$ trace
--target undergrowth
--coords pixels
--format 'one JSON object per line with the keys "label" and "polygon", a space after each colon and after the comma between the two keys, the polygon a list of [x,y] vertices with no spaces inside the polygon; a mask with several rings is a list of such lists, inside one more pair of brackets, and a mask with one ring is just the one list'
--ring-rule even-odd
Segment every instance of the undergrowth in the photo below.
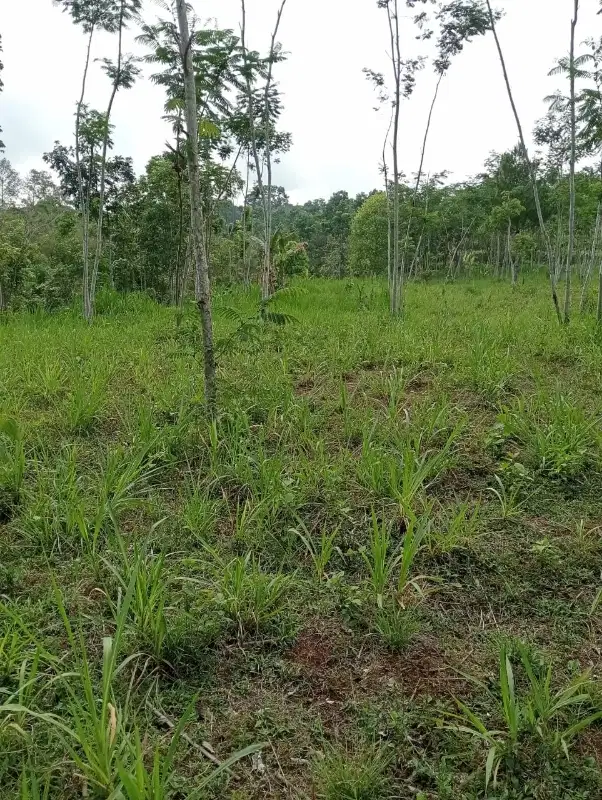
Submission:
{"label": "undergrowth", "polygon": [[597,798],[602,791],[599,763],[602,701],[600,682],[602,487],[599,382],[602,366],[601,338],[586,318],[560,329],[550,313],[545,284],[528,281],[518,289],[487,282],[410,285],[405,319],[390,320],[381,283],[368,281],[358,295],[341,282],[313,279],[264,308],[255,295],[230,290],[215,303],[228,312],[218,315],[220,416],[213,424],[204,418],[198,322],[192,305],[178,327],[174,310],[124,299],[90,327],[68,311],[52,316],[13,315],[0,330],[0,798],[326,798],[332,800],[410,797],[432,800]]}

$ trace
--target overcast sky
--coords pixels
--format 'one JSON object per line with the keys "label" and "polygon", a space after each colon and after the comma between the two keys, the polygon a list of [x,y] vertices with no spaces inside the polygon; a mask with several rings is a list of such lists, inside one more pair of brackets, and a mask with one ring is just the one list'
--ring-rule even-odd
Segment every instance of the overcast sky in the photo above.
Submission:
{"label": "overcast sky", "polygon": [[[276,71],[286,107],[281,126],[293,134],[293,148],[276,169],[275,181],[285,186],[293,201],[303,202],[344,188],[352,194],[381,185],[378,169],[387,122],[384,113],[374,112],[375,96],[361,68],[387,69],[387,33],[385,12],[376,9],[376,0],[288,0],[279,37],[290,56]],[[41,153],[51,149],[55,140],[72,143],[74,106],[79,91],[86,44],[82,32],[49,0],[0,0],[0,30],[3,39],[4,93],[0,95],[0,118],[7,157],[20,171],[42,167]],[[434,117],[425,166],[427,172],[449,170],[456,181],[479,172],[489,151],[512,148],[517,137],[491,34],[472,43],[456,60],[442,86]],[[546,77],[555,59],[568,51],[572,0],[497,0],[506,13],[498,28],[525,128],[529,131],[546,110],[542,98],[558,87],[558,79]],[[170,132],[162,121],[163,91],[141,78],[133,89],[118,95],[114,110],[115,152],[133,157],[136,169],[141,172],[151,155],[161,152]],[[409,174],[417,169],[421,141],[434,86],[430,69],[420,74],[414,96],[402,111],[402,168]],[[267,50],[278,0],[247,0],[250,47]],[[240,0],[192,0],[199,17],[217,19],[220,26],[239,29]],[[584,0],[577,40],[602,34],[602,18],[595,15],[599,0]],[[92,106],[104,110],[110,93],[107,79],[95,63],[90,79],[87,100]],[[97,36],[93,57],[114,56],[117,38]],[[160,10],[151,0],[144,0],[144,17],[151,22]],[[430,46],[408,39],[412,52],[428,54]],[[127,36],[126,49],[140,53],[132,33]]]}

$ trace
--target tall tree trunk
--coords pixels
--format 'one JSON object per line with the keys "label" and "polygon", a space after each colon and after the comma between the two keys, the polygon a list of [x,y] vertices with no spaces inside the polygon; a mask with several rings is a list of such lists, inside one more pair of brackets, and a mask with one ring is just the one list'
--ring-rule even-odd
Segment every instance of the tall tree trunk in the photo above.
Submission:
{"label": "tall tree trunk", "polygon": [[[403,249],[401,257],[403,262],[403,270],[405,274],[405,266],[415,207],[422,178],[427,145],[434,111],[444,73],[440,72],[438,78],[434,94],[431,102],[423,139],[419,166],[413,192]],[[416,260],[416,253],[409,271],[409,277],[411,280],[413,265]]]}
{"label": "tall tree trunk", "polygon": [[[82,286],[83,304],[84,319],[91,320],[92,314],[90,296],[89,251],[89,206],[86,202],[84,192],[83,177],[81,165],[80,135],[81,119],[90,60],[92,40],[95,28],[92,24],[89,34],[80,98],[77,105],[75,131],[75,154],[78,188],[78,202],[82,224],[82,244],[83,266]],[[89,182],[92,176],[89,175]]]}
{"label": "tall tree trunk", "polygon": [[172,300],[177,309],[176,318],[177,326],[179,327],[181,320],[185,287],[183,281],[183,273],[182,258],[184,238],[184,211],[182,177],[182,165],[180,161],[181,151],[181,136],[182,132],[181,115],[180,110],[176,130],[176,151],[175,155],[178,198],[178,241],[176,257],[174,287],[172,296]]}
{"label": "tall tree trunk", "polygon": [[496,268],[495,277],[500,279],[502,274],[501,245],[501,235],[498,230],[497,237],[496,264]]}
{"label": "tall tree trunk", "polygon": [[570,320],[572,272],[574,257],[575,231],[575,205],[576,201],[575,190],[576,135],[576,111],[575,88],[575,35],[579,11],[579,0],[574,0],[574,14],[571,23],[570,56],[570,86],[571,136],[570,159],[569,188],[569,233],[564,304],[564,323],[568,324]]}
{"label": "tall tree trunk", "polygon": [[268,69],[264,91],[264,153],[267,176],[267,186],[263,179],[263,171],[260,163],[255,125],[255,116],[252,83],[248,67],[246,40],[246,9],[245,0],[241,0],[242,13],[241,42],[243,58],[245,64],[248,113],[251,136],[251,145],[257,176],[257,183],[262,202],[265,238],[264,243],[264,260],[261,278],[261,291],[263,300],[268,299],[271,293],[272,261],[271,245],[272,231],[272,171],[271,148],[271,125],[269,111],[269,94],[272,83],[276,41],[286,1],[282,0],[277,16],[276,24],[271,39]]}
{"label": "tall tree trunk", "polygon": [[507,239],[508,258],[509,262],[511,275],[511,284],[514,288],[517,284],[517,279],[516,264],[513,258],[511,250],[511,219],[508,220]]}
{"label": "tall tree trunk", "polygon": [[386,151],[391,129],[393,122],[393,113],[389,121],[389,125],[385,139],[383,143],[383,173],[385,188],[385,194],[387,206],[387,268],[388,286],[391,287],[392,277],[392,216],[391,201]]}
{"label": "tall tree trunk", "polygon": [[400,255],[400,248],[399,233],[400,229],[399,174],[399,163],[398,154],[401,90],[401,62],[398,6],[398,0],[393,0],[395,10],[391,13],[391,6],[387,3],[387,10],[391,48],[391,58],[394,76],[394,105],[392,149],[393,153],[393,233],[393,255],[391,268],[390,299],[390,308],[393,315],[401,314],[403,304],[404,276]]}
{"label": "tall tree trunk", "polygon": [[118,51],[117,66],[111,94],[105,117],[101,161],[100,185],[95,254],[90,284],[90,309],[92,318],[95,312],[95,303],[96,289],[103,243],[103,224],[106,181],[106,165],[109,135],[110,119],[114,102],[121,80],[122,55],[123,25],[125,9],[125,0],[121,0],[120,9],[118,35]]}
{"label": "tall tree trunk", "polygon": [[244,196],[243,201],[242,232],[242,248],[243,270],[243,277],[245,288],[249,290],[250,284],[251,260],[248,244],[247,229],[248,202],[249,192],[250,164],[250,153],[247,151],[247,165]]}
{"label": "tall tree trunk", "polygon": [[596,260],[596,256],[598,248],[598,243],[602,218],[602,203],[599,203],[598,206],[593,238],[588,260],[588,265],[583,280],[580,298],[580,312],[583,313],[585,308],[587,293],[594,265]]}
{"label": "tall tree trunk", "polygon": [[197,101],[191,39],[189,29],[186,0],[176,0],[185,93],[185,111],[187,143],[187,158],[190,195],[192,248],[199,291],[197,302],[201,320],[203,337],[205,397],[208,414],[213,419],[216,414],[216,369],[213,336],[209,267],[204,238],[204,224],[200,190]]}
{"label": "tall tree trunk", "polygon": [[509,79],[505,60],[498,35],[491,4],[491,0],[486,0],[490,21],[490,26],[493,33],[506,87],[519,135],[523,156],[528,169],[529,178],[534,197],[540,230],[545,244],[548,263],[548,271],[553,302],[558,321],[562,324],[562,317],[556,289],[556,284],[554,260],[550,237],[544,221],[540,198],[535,171],[528,153],[522,126],[515,102]]}
{"label": "tall tree trunk", "polygon": [[276,24],[271,39],[269,65],[264,96],[264,132],[267,175],[266,224],[266,241],[265,258],[262,285],[262,296],[265,301],[271,295],[272,259],[271,247],[272,233],[272,167],[271,144],[271,127],[269,111],[269,91],[272,83],[273,69],[276,41],[286,0],[282,0],[277,16]]}

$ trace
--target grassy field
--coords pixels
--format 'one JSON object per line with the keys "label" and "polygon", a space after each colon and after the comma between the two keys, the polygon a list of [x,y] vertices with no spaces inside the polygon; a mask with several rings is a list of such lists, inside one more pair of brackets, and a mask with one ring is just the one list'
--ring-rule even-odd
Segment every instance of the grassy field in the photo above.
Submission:
{"label": "grassy field", "polygon": [[178,330],[173,311],[138,297],[100,299],[102,314],[90,328],[75,314],[10,317],[0,329],[0,798],[325,798],[329,800],[516,798],[591,800],[602,797],[602,603],[598,603],[602,580],[602,340],[590,318],[558,328],[544,282],[512,288],[492,282],[411,285],[403,322],[390,320],[383,283],[312,281],[277,307],[298,318],[283,327],[244,325],[237,338],[230,306],[251,320],[258,300],[238,292],[216,295],[218,337],[222,339],[219,422],[211,426],[204,418],[197,318],[192,307]]}

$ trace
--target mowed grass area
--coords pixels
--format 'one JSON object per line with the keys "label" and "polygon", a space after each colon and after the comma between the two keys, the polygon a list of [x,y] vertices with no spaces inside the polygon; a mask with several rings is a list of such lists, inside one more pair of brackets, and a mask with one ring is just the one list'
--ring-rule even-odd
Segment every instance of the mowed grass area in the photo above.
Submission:
{"label": "mowed grass area", "polygon": [[[602,605],[597,602],[602,583],[602,340],[591,319],[575,319],[567,329],[557,326],[545,282],[529,282],[515,289],[491,281],[409,286],[405,320],[390,320],[384,283],[312,280],[277,305],[298,321],[266,328],[246,343],[231,339],[220,360],[220,419],[211,426],[203,416],[199,328],[193,307],[177,330],[174,312],[139,297],[102,299],[103,314],[89,327],[75,314],[10,317],[0,330],[0,798],[326,798],[330,800],[521,798],[585,800],[602,797]],[[240,292],[216,294],[215,305],[253,316],[258,298]],[[231,314],[216,314],[218,339],[229,336],[236,326]],[[212,775],[229,756],[261,743],[263,749]]]}

